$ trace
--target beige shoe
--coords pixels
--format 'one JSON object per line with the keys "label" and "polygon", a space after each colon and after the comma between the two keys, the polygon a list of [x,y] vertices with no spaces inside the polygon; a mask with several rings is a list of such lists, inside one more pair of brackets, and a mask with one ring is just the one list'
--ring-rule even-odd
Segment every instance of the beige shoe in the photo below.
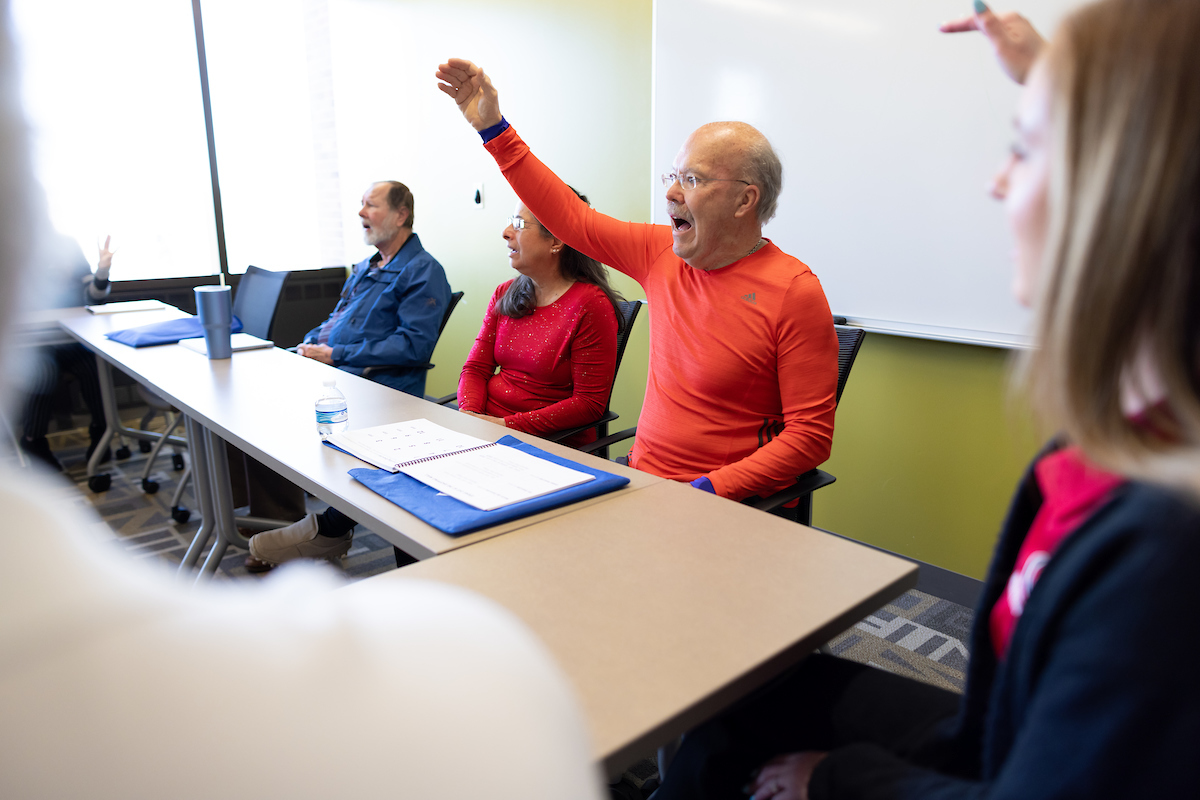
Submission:
{"label": "beige shoe", "polygon": [[347,553],[352,543],[352,532],[338,539],[319,535],[317,515],[310,513],[304,519],[285,527],[259,533],[250,539],[249,547],[252,558],[271,564],[278,564],[300,558],[327,560],[339,558]]}

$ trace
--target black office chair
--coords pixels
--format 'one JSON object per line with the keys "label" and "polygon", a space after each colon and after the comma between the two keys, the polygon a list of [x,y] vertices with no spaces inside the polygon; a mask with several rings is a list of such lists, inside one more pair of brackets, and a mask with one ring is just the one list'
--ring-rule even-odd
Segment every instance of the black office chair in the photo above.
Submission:
{"label": "black office chair", "polygon": [[[798,477],[794,485],[764,498],[756,496],[744,499],[743,503],[811,526],[812,512],[812,492],[836,481],[835,476],[815,468]],[[838,379],[834,403],[840,402],[848,377],[865,335],[863,329],[834,325],[838,340]],[[596,453],[618,442],[635,436],[637,428],[633,426],[579,448],[584,451]],[[800,500],[795,507],[787,508],[783,506],[795,500]]]}
{"label": "black office chair", "polygon": [[[614,381],[619,370],[628,341],[635,322],[643,302],[639,300],[627,301],[623,300],[618,302],[621,318],[617,338],[617,349],[614,373]],[[608,424],[620,417],[611,410],[611,389],[604,414],[595,422],[572,429],[558,432],[545,437],[551,441],[560,442],[590,429],[595,429],[599,439],[608,436]],[[595,455],[607,459],[609,454],[606,446],[590,452]]]}
{"label": "black office chair", "polygon": [[232,313],[242,322],[243,332],[262,339],[270,339],[271,330],[276,316],[284,285],[289,274],[288,271],[276,272],[266,270],[250,265],[239,281],[234,299]]}
{"label": "black office chair", "polygon": [[[438,329],[437,336],[439,340],[441,335],[445,328],[451,315],[465,293],[460,291],[458,292],[453,292]],[[372,373],[398,369],[412,369],[412,367],[396,365],[379,365],[365,368],[362,374],[363,378],[370,378]],[[428,370],[436,366],[432,363],[426,363],[423,368]]]}
{"label": "black office chair", "polygon": [[[614,379],[619,370],[630,335],[643,302],[639,300],[627,301],[618,301],[620,316],[620,322],[617,335],[617,346]],[[591,429],[596,429],[598,438],[608,437],[608,424],[620,417],[610,408],[612,387],[603,415],[596,421],[574,428],[556,432],[543,437],[551,441],[560,442]],[[433,400],[436,404],[447,405],[456,402],[458,396],[454,393]],[[607,447],[586,450],[590,453],[606,459],[608,455]],[[585,449],[591,445],[586,445],[578,449]]]}
{"label": "black office chair", "polygon": [[[289,271],[270,271],[250,265],[238,281],[231,312],[241,321],[243,332],[264,339],[269,338]],[[153,465],[163,445],[182,421],[182,415],[164,400],[139,385],[139,393],[150,408],[140,424],[144,430],[155,413],[162,413],[167,421],[167,430],[151,449],[142,473],[142,489],[149,494],[156,493],[160,485],[149,478]],[[171,503],[172,518],[183,524],[190,518],[190,511],[179,503],[191,476],[189,465],[177,484]],[[174,470],[184,469],[184,459],[178,449],[172,456]]]}

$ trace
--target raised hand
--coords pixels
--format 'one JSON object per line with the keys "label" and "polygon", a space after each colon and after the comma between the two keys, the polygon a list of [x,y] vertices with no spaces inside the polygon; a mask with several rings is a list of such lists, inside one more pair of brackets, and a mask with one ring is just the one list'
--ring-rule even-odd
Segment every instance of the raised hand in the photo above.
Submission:
{"label": "raised hand", "polygon": [[498,103],[498,95],[488,76],[477,66],[468,60],[452,58],[445,63],[441,64],[435,74],[439,81],[438,88],[454,99],[464,117],[476,131],[482,131],[501,122],[502,117]]}
{"label": "raised hand", "polygon": [[941,32],[952,33],[980,31],[990,42],[1003,70],[1011,79],[1020,84],[1024,83],[1031,67],[1045,43],[1044,39],[1024,17],[1015,12],[994,13],[984,3],[976,0],[976,14],[947,22],[940,26]]}
{"label": "raised hand", "polygon": [[104,245],[98,245],[99,254],[97,272],[103,270],[106,276],[111,266],[113,257],[115,250],[110,249],[111,239],[111,235],[105,237]]}

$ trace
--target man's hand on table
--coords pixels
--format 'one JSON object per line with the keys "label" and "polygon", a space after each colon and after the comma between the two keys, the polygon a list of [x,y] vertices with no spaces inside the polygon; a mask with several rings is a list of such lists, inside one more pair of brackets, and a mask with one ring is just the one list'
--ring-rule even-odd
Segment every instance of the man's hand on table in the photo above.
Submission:
{"label": "man's hand on table", "polygon": [[302,343],[297,346],[296,350],[297,354],[307,357],[332,366],[334,365],[332,358],[332,348],[327,345]]}

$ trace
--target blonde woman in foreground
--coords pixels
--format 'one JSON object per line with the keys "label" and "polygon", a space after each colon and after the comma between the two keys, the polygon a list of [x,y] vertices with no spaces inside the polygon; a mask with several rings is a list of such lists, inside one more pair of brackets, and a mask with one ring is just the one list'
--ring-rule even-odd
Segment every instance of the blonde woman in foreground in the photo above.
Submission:
{"label": "blonde woman in foreground", "polygon": [[[810,798],[1193,798],[1200,789],[1200,691],[1195,674],[1200,658],[1194,619],[1200,604],[1200,130],[1200,4],[1192,0],[1105,0],[1072,13],[1048,45],[1017,15],[994,16],[979,2],[976,17],[944,29],[984,31],[1009,75],[1026,84],[1016,118],[1016,146],[995,184],[1015,235],[1016,298],[1036,308],[1038,348],[1022,356],[1017,378],[1044,425],[1060,435],[1036,460],[1016,492],[976,613],[965,694],[960,696],[870,667],[816,655],[776,685],[687,736],[655,800],[752,797],[756,800]],[[1020,60],[1041,51],[1029,71]]]}

